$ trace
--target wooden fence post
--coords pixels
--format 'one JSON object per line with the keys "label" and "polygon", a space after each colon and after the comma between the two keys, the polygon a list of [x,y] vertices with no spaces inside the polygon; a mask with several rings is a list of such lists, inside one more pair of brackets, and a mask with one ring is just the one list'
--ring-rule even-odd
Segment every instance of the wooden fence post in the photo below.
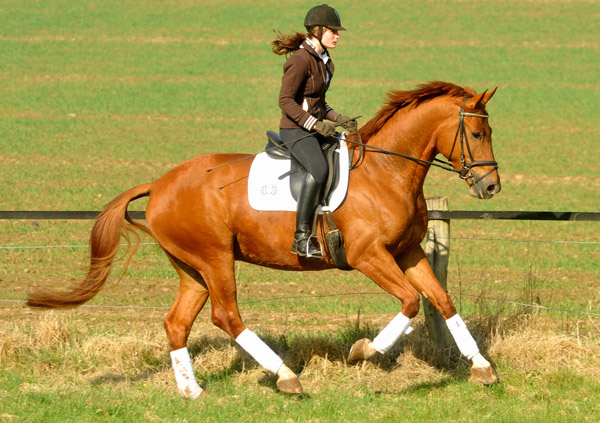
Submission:
{"label": "wooden fence post", "polygon": [[[443,288],[447,291],[447,273],[450,244],[450,220],[430,220],[428,224],[425,251],[429,262],[434,271],[435,275]],[[444,319],[441,315],[429,301],[425,300],[423,304],[426,323],[431,340],[441,349],[445,349],[453,345],[453,340]],[[448,210],[448,202],[446,197],[431,197],[426,199],[428,210]]]}

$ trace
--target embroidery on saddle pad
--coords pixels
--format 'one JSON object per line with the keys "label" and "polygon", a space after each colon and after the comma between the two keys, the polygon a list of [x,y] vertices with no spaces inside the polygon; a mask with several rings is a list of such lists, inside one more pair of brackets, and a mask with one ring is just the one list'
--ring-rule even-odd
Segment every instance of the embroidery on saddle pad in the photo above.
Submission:
{"label": "embroidery on saddle pad", "polygon": [[[250,171],[248,182],[248,199],[252,208],[261,211],[296,211],[296,202],[291,194],[289,176],[279,179],[283,175],[290,171],[290,160],[273,159],[264,152],[255,156]],[[338,167],[339,179],[330,196],[329,207],[332,212],[339,207],[346,197],[349,177],[349,160],[347,144],[341,139],[340,145],[334,154],[339,154]],[[317,212],[321,213],[320,206]]]}

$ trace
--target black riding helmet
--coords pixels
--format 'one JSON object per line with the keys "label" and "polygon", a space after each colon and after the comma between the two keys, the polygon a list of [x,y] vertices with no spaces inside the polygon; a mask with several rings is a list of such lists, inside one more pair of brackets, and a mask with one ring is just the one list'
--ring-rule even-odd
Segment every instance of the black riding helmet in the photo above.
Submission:
{"label": "black riding helmet", "polygon": [[346,30],[341,24],[341,19],[339,13],[333,8],[325,4],[313,7],[309,10],[305,18],[304,25],[307,29],[310,32],[313,27],[318,26],[319,28],[317,38],[320,42],[322,37],[324,27],[334,30]]}

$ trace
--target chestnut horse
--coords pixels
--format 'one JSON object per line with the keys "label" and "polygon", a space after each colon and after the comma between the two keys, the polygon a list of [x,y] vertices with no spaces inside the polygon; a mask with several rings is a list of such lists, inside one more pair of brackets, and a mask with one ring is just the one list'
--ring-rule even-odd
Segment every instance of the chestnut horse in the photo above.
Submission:
{"label": "chestnut horse", "polygon": [[[423,190],[425,177],[438,152],[447,158],[446,167],[459,173],[469,186],[471,195],[481,199],[490,198],[501,189],[491,141],[492,131],[488,123],[485,106],[496,90],[477,94],[474,90],[442,82],[430,82],[410,91],[391,91],[387,102],[376,115],[353,136],[348,134],[352,159],[359,162],[351,172],[347,197],[333,215],[338,228],[343,232],[347,263],[401,301],[401,311],[374,340],[362,339],[356,342],[350,352],[349,361],[363,360],[386,352],[407,331],[420,306],[420,294],[431,301],[445,319],[461,353],[472,361],[472,373],[482,384],[494,383],[498,378],[491,365],[480,353],[477,345],[446,292],[437,281],[420,244],[426,234],[427,210]],[[253,210],[249,204],[245,180],[249,174],[252,155],[206,154],[183,163],[155,181],[129,189],[110,202],[96,219],[91,235],[91,261],[87,277],[67,292],[32,292],[27,303],[32,307],[62,308],[80,305],[93,297],[105,283],[122,235],[127,237],[131,257],[139,243],[138,229],[149,233],[165,251],[180,278],[180,287],[174,304],[164,320],[178,389],[184,398],[195,398],[207,394],[197,383],[186,344],[194,321],[210,296],[212,307],[212,322],[230,336],[268,371],[278,376],[277,385],[282,392],[301,393],[302,387],[298,378],[269,347],[242,322],[237,303],[234,263],[238,260],[278,269],[302,271],[331,269],[336,266],[328,255],[322,260],[302,258],[289,252],[295,228],[294,212],[269,212]],[[126,209],[131,201],[148,196],[146,212],[147,227],[130,219]],[[137,240],[129,241],[129,234],[137,235]]]}

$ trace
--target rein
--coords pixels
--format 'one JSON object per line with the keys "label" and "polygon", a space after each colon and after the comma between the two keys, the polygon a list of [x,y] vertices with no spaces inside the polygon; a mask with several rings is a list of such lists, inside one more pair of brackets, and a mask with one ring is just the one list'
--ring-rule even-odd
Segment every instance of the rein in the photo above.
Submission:
{"label": "rein", "polygon": [[[498,170],[498,163],[495,161],[475,161],[472,155],[470,147],[467,139],[464,121],[464,117],[469,117],[488,118],[490,115],[467,112],[461,107],[459,115],[459,121],[452,148],[450,154],[451,158],[459,138],[461,153],[460,152],[461,169],[456,169],[450,161],[437,159],[430,161],[378,147],[369,145],[364,143],[360,134],[358,131],[354,134],[359,138],[359,142],[345,139],[345,142],[359,146],[359,153],[357,159],[350,165],[350,170],[356,168],[364,158],[366,151],[372,151],[404,158],[419,163],[437,167],[447,171],[458,173],[460,178],[465,180],[469,180],[472,184],[476,184],[493,172]],[[207,173],[229,165],[255,157],[259,152],[251,155],[245,156],[233,161],[221,164],[206,170]],[[494,168],[479,178],[475,179],[472,173],[472,168],[480,166],[492,166]],[[297,139],[284,143],[283,145],[294,142],[313,135],[313,132]],[[466,163],[465,149],[471,161],[470,163]],[[360,118],[360,115],[356,117],[348,119],[348,121]],[[345,122],[341,122],[334,126],[340,126]]]}
{"label": "rein", "polygon": [[[351,165],[351,169],[355,168],[363,158],[365,149],[404,158],[415,162],[437,167],[450,172],[458,173],[461,179],[470,180],[474,185],[499,168],[496,161],[474,161],[467,138],[464,122],[464,117],[471,117],[488,118],[490,115],[467,112],[461,107],[458,125],[450,155],[451,157],[460,135],[461,161],[461,169],[456,169],[450,161],[442,160],[436,158],[432,161],[422,159],[378,147],[372,146],[364,143],[359,133],[357,132],[359,138],[358,142],[346,139],[345,142],[359,146],[359,155],[357,160]],[[484,175],[475,180],[471,170],[478,166],[493,166],[493,169],[488,172]],[[468,152],[471,163],[466,163],[465,150]]]}

